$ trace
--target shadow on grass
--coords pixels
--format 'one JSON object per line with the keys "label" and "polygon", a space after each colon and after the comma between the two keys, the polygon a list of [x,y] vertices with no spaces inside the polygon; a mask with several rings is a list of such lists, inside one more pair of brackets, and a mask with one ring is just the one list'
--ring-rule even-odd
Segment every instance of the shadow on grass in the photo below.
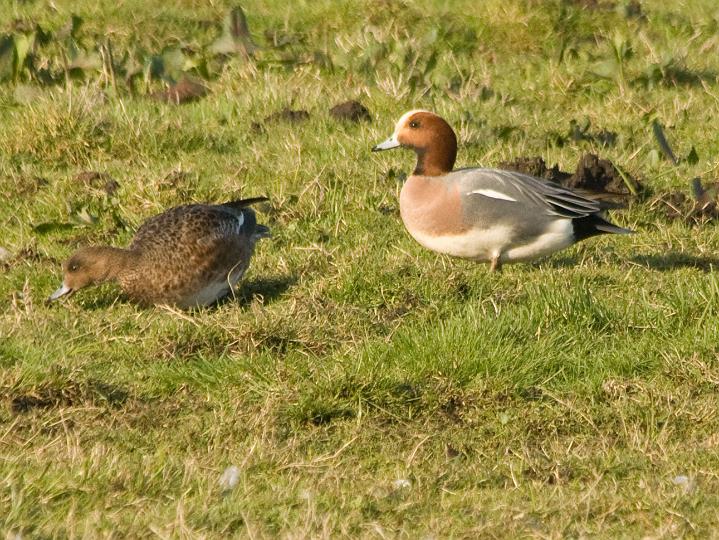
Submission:
{"label": "shadow on grass", "polygon": [[[279,276],[265,279],[259,279],[248,282],[243,282],[235,291],[234,295],[230,294],[209,306],[209,310],[221,305],[235,302],[241,306],[245,306],[260,298],[264,304],[269,304],[277,299],[297,281],[296,276]],[[111,309],[114,305],[131,302],[117,289],[109,290],[88,293],[84,291],[87,298],[80,300],[82,309],[90,311]],[[75,299],[64,299],[71,302],[79,300]],[[58,302],[54,302],[48,306],[55,306]]]}
{"label": "shadow on grass", "polygon": [[682,268],[695,268],[707,273],[715,269],[719,269],[719,258],[709,257],[699,257],[688,254],[676,252],[669,252],[661,254],[641,255],[634,256],[631,260],[635,263],[657,271],[664,271]]}
{"label": "shadow on grass", "polygon": [[128,301],[124,296],[119,289],[111,285],[103,285],[98,288],[93,290],[82,290],[75,292],[69,297],[65,297],[53,302],[49,302],[45,301],[45,305],[49,308],[60,309],[66,308],[75,305],[86,311],[108,310],[116,304],[121,304]]}
{"label": "shadow on grass", "polygon": [[[684,253],[676,252],[669,252],[667,253],[644,255],[636,255],[628,259],[633,263],[652,270],[661,271],[667,271],[682,268],[695,268],[707,273],[714,269],[719,270],[719,258],[709,257],[699,257]],[[554,268],[570,268],[579,264],[579,259],[575,256],[560,256],[542,260],[531,263],[534,268],[539,268],[543,266]]]}
{"label": "shadow on grass", "polygon": [[235,302],[242,306],[248,305],[259,298],[263,304],[269,304],[277,299],[293,285],[297,282],[296,276],[290,275],[267,278],[262,278],[242,283],[240,287],[236,290],[234,295],[229,295],[217,303],[220,305],[231,302]]}
{"label": "shadow on grass", "polygon": [[579,260],[577,256],[560,255],[558,256],[544,258],[534,261],[529,262],[529,265],[535,269],[541,269],[541,267],[558,268],[569,268],[577,266],[579,264]]}
{"label": "shadow on grass", "polygon": [[131,397],[128,390],[120,386],[93,379],[85,381],[77,381],[70,379],[46,382],[38,386],[10,393],[10,409],[14,414],[25,413],[37,409],[48,409],[62,407],[72,407],[90,404],[97,406],[103,405],[112,408],[122,407]]}

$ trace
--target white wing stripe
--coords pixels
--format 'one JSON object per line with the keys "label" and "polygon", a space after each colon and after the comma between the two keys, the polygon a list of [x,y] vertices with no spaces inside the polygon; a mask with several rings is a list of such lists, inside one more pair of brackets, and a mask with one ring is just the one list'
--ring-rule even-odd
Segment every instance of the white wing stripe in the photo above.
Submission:
{"label": "white wing stripe", "polygon": [[467,194],[479,194],[487,197],[514,202],[518,202],[515,199],[503,193],[490,189],[479,189],[470,192]]}

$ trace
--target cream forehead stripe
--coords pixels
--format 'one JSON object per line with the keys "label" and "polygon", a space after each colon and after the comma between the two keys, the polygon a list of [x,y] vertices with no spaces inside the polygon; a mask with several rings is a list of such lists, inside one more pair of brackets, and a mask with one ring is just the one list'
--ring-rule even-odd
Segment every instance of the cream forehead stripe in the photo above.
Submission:
{"label": "cream forehead stripe", "polygon": [[394,134],[392,135],[396,136],[400,130],[404,125],[409,118],[413,115],[420,112],[424,113],[435,114],[430,111],[422,109],[417,109],[406,112],[402,115],[398,121],[395,127]]}

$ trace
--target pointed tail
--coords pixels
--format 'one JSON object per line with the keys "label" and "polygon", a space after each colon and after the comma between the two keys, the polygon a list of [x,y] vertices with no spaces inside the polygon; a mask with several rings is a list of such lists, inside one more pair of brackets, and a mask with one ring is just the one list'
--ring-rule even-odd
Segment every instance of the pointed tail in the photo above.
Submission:
{"label": "pointed tail", "polygon": [[608,223],[602,223],[594,225],[596,229],[603,232],[615,234],[635,234],[636,231],[629,229],[617,226],[607,222]]}
{"label": "pointed tail", "polygon": [[260,196],[251,198],[243,199],[222,203],[223,206],[227,206],[236,209],[240,209],[245,208],[251,205],[261,202],[269,201],[269,198],[264,196]]}

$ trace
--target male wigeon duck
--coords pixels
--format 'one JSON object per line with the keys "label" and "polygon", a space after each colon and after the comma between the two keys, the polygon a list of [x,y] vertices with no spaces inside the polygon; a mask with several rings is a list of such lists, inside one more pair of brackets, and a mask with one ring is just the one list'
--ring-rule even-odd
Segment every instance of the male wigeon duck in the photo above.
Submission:
{"label": "male wigeon duck", "polygon": [[126,249],[104,246],[84,247],[75,252],[63,265],[63,284],[48,300],[54,300],[88,286],[110,281],[116,281],[130,300],[144,305],[157,304],[173,305],[184,309],[212,304],[229,293],[247,270],[257,240],[269,236],[269,229],[257,223],[254,211],[247,206],[267,199],[263,196],[218,205],[194,204],[176,207],[149,219],[138,229],[131,245]]}
{"label": "male wigeon duck", "polygon": [[457,151],[457,139],[453,130],[443,118],[426,110],[413,110],[404,114],[397,123],[393,135],[371,149],[377,151],[401,147],[413,149],[417,156],[417,163],[413,173],[403,185],[400,196],[400,213],[407,230],[415,240],[428,249],[453,256],[489,262],[491,271],[499,270],[502,263],[528,261],[553,253],[585,238],[606,233],[626,234],[632,231],[614,225],[599,213],[606,208],[605,203],[588,198],[565,187],[517,172],[486,168],[469,168],[453,170]]}

